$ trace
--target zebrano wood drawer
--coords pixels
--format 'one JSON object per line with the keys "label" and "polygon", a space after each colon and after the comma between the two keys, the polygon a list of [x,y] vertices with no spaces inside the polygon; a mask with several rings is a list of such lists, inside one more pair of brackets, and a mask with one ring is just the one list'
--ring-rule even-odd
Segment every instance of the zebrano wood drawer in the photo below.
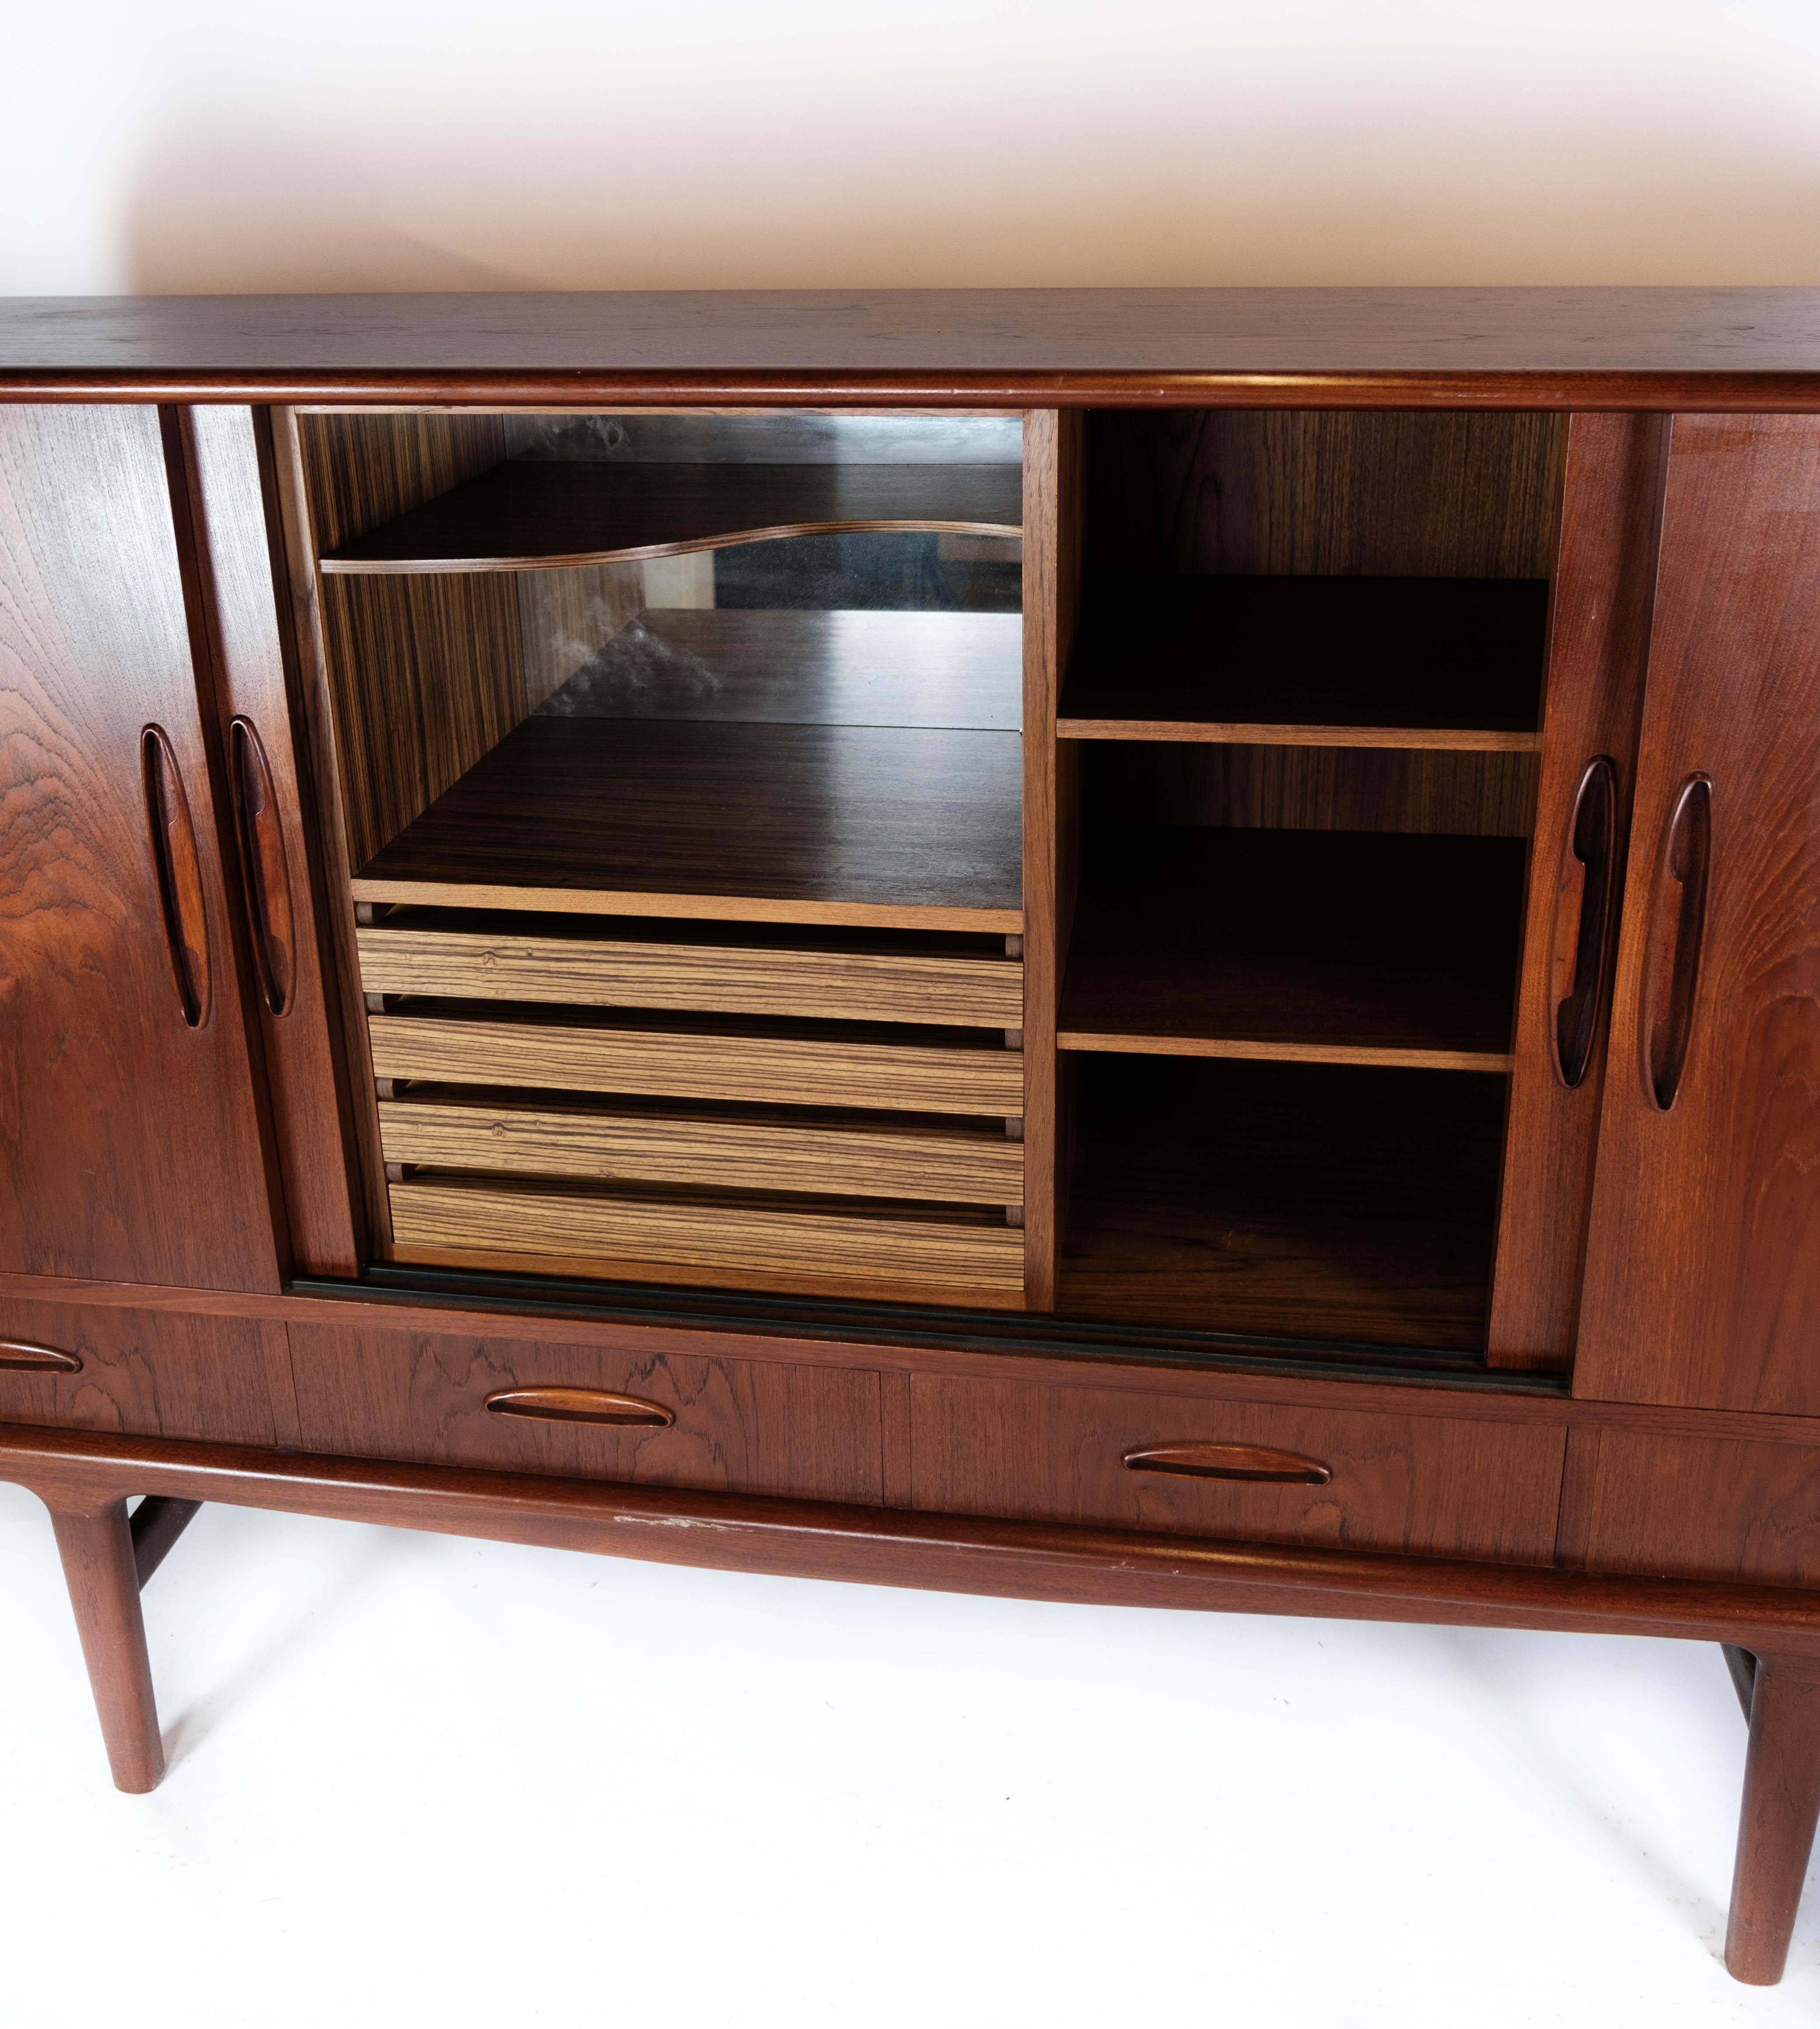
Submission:
{"label": "zebrano wood drawer", "polygon": [[876,1504],[882,1500],[880,1383],[872,1371],[673,1355],[648,1356],[565,1344],[311,1325],[291,1328],[291,1352],[304,1446],[320,1452],[680,1487]]}
{"label": "zebrano wood drawer", "polygon": [[1366,1413],[1092,1388],[917,1376],[912,1382],[914,1505],[919,1508],[1066,1523],[1111,1526],[1237,1539],[1541,1563],[1552,1560],[1564,1456],[1564,1430],[1462,1416]]}

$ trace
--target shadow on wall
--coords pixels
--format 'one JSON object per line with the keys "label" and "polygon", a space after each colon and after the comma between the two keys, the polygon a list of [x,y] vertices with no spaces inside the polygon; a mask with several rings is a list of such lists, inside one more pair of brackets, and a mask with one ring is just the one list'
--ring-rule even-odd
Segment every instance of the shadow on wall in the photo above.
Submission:
{"label": "shadow on wall", "polygon": [[673,102],[600,131],[553,116],[410,131],[373,121],[187,124],[143,157],[123,222],[129,288],[142,293],[705,287],[1803,282],[1820,279],[1820,147],[1738,131],[1666,135],[1659,125],[1468,133],[1429,120],[1417,145],[1340,119],[1314,134],[1290,112],[1242,132],[1174,123],[1069,135],[1065,113],[969,148],[884,121],[877,135],[760,129],[735,116],[684,126]]}

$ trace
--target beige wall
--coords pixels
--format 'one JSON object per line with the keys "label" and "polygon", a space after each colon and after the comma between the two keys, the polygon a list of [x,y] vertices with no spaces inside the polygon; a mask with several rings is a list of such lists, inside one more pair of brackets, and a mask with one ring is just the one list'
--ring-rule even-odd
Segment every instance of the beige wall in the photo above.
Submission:
{"label": "beige wall", "polygon": [[0,128],[0,292],[647,286],[1452,281],[1820,281],[1820,0],[1417,5],[1411,0],[1167,5],[1152,0],[943,0],[890,8],[871,0],[319,0],[289,7],[264,0],[103,0],[9,9],[7,120]]}

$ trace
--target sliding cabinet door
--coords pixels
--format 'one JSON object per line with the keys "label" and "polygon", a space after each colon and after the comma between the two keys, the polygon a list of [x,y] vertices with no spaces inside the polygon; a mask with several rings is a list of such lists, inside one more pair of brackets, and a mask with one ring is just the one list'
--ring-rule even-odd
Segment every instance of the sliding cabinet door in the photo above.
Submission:
{"label": "sliding cabinet door", "polygon": [[1687,415],[1674,419],[1625,896],[1576,1363],[1576,1392],[1607,1399],[1820,1414],[1820,417]]}
{"label": "sliding cabinet door", "polygon": [[148,407],[0,407],[0,1271],[258,1290],[279,1286],[273,1206],[221,866],[159,417]]}

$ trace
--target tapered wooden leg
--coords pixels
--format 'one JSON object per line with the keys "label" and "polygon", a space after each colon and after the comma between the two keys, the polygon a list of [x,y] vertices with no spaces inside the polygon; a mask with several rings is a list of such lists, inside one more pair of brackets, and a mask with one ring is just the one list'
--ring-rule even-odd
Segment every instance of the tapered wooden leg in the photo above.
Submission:
{"label": "tapered wooden leg", "polygon": [[126,1503],[123,1499],[87,1515],[51,1512],[54,1530],[115,1783],[121,1790],[142,1793],[156,1788],[165,1770],[140,1604],[139,1576]]}
{"label": "tapered wooden leg", "polygon": [[1725,1957],[1733,1976],[1749,1984],[1774,1985],[1782,1975],[1820,1814],[1820,1660],[1808,1656],[1791,1659],[1759,1653],[1751,1686],[1749,1738]]}

